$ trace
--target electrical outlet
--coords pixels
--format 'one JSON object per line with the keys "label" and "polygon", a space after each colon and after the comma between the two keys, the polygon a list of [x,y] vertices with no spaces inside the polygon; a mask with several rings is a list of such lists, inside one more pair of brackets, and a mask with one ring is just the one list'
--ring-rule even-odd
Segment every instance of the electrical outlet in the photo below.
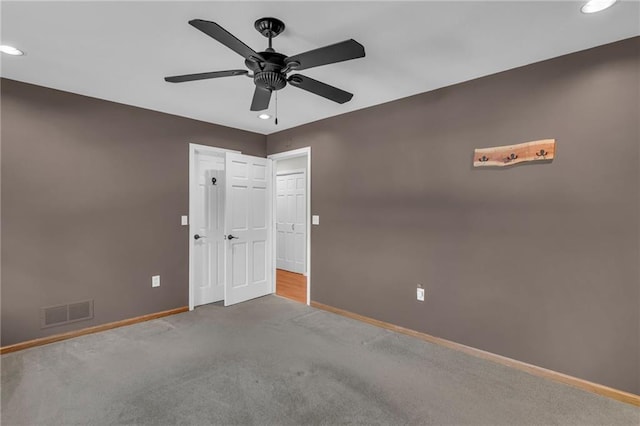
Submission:
{"label": "electrical outlet", "polygon": [[418,285],[417,290],[417,300],[420,301],[424,301],[425,299],[425,289],[420,286],[422,285]]}
{"label": "electrical outlet", "polygon": [[154,275],[156,276],[152,276],[152,287],[159,287],[160,285],[160,276],[158,275]]}

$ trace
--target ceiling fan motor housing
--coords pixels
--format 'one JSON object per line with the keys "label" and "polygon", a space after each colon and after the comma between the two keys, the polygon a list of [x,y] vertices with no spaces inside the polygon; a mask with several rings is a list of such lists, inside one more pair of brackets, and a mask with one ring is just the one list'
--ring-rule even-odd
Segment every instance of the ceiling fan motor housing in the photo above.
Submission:
{"label": "ceiling fan motor housing", "polygon": [[272,51],[267,50],[263,52],[259,52],[260,56],[264,59],[264,62],[260,61],[254,61],[246,60],[245,65],[254,72],[254,83],[259,87],[273,91],[279,90],[285,87],[287,83],[286,75],[283,71],[286,65],[284,61],[286,57],[285,55]]}

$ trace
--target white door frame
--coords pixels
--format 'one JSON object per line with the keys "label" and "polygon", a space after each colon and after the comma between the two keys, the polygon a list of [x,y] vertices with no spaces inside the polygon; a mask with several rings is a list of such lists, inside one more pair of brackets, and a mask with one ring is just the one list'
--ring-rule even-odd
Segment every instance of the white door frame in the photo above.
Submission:
{"label": "white door frame", "polygon": [[195,213],[195,198],[193,192],[197,180],[195,162],[196,153],[204,153],[222,155],[224,158],[224,153],[227,152],[240,153],[240,151],[232,150],[197,144],[189,143],[189,215],[188,236],[189,258],[189,309],[190,311],[194,309],[194,289],[193,274],[194,263],[191,240],[195,232],[192,228],[192,213]]}
{"label": "white door frame", "polygon": [[[277,191],[275,190],[277,183],[277,161],[291,158],[307,156],[306,197],[306,267],[307,287],[307,297],[306,304],[310,306],[311,269],[311,147],[306,147],[270,155],[267,158],[274,160],[274,166],[272,171],[274,188],[273,193],[273,220],[272,251],[274,260],[276,254],[276,228],[275,224],[276,218],[276,201]],[[275,294],[276,288],[276,262],[273,262],[273,291]]]}

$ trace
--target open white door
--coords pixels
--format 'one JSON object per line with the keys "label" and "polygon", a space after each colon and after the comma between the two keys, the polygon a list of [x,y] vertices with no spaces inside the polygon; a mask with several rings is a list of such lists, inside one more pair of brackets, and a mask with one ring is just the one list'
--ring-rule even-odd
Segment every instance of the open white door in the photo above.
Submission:
{"label": "open white door", "polygon": [[225,306],[227,306],[269,294],[273,292],[272,273],[272,219],[271,215],[272,185],[272,160],[268,159],[233,153],[225,153],[226,197],[225,210],[226,260],[226,279],[224,291]]}
{"label": "open white door", "polygon": [[203,151],[195,151],[193,161],[193,173],[190,191],[190,288],[192,307],[223,300],[224,296],[224,260],[226,241],[224,237],[224,153]]}
{"label": "open white door", "polygon": [[278,173],[276,181],[276,258],[277,268],[298,273],[306,273],[306,174],[304,170],[299,171]]}

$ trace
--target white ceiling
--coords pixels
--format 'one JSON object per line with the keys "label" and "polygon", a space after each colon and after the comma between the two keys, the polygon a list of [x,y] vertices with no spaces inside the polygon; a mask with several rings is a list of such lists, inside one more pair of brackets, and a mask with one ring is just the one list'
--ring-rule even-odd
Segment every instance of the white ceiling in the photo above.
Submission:
{"label": "white ceiling", "polygon": [[[181,2],[2,2],[2,44],[10,44],[27,52],[23,57],[2,56],[1,75],[7,78],[266,134],[546,59],[627,38],[640,34],[640,3],[633,1],[621,2],[600,14],[584,15],[580,11],[581,2],[477,2]],[[242,76],[177,84],[163,82],[163,76],[219,70],[244,68],[243,58],[189,25],[188,20],[198,18],[217,22],[257,51],[264,50],[268,41],[253,28],[254,19],[272,15],[286,22],[286,31],[273,40],[276,51],[291,55],[353,37],[366,47],[366,58],[305,70],[303,74],[354,93],[353,101],[340,105],[290,86],[278,92],[279,125],[257,118],[257,113],[249,111],[254,86],[250,79]]]}

